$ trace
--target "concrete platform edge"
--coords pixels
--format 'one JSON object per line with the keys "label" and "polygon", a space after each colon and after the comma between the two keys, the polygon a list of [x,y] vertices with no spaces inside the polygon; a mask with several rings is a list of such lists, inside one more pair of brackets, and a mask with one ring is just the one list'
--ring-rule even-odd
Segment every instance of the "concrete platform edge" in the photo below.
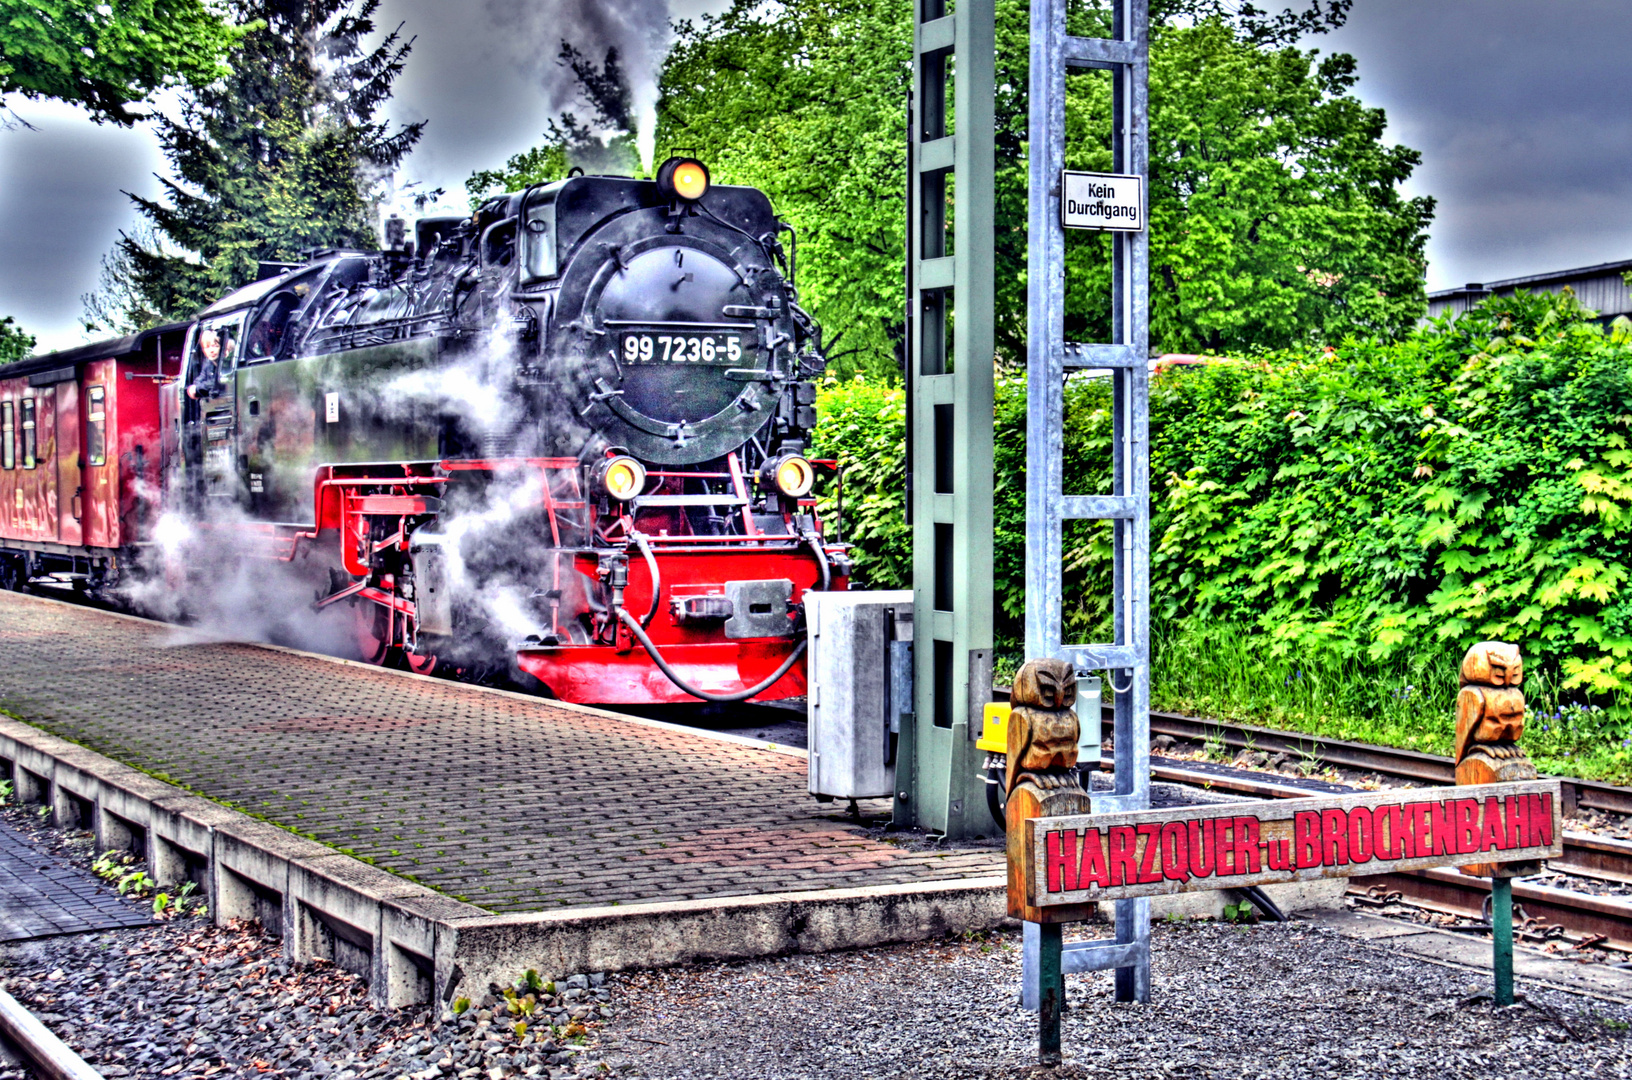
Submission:
{"label": "concrete platform edge", "polygon": [[923,940],[962,932],[994,929],[1006,923],[1006,881],[992,876],[921,884],[903,884],[567,910],[537,914],[487,916],[453,921],[456,971],[438,972],[438,983],[449,978],[455,991],[479,996],[492,983],[507,985],[531,967],[547,978],[574,972],[634,969],[866,947]]}

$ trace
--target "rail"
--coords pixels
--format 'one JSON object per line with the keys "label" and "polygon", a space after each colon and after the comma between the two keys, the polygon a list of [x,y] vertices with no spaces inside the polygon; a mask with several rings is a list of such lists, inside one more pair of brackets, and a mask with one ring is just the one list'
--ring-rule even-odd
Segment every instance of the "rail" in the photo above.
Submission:
{"label": "rail", "polygon": [[[1513,883],[1513,897],[1533,926],[1529,932],[1520,927],[1520,935],[1541,938],[1556,931],[1574,934],[1579,942],[1592,942],[1624,952],[1632,952],[1632,897],[1586,893],[1522,880]],[[1490,881],[1450,870],[1434,869],[1369,875],[1359,872],[1349,880],[1361,903],[1381,904],[1376,898],[1396,895],[1413,906],[1481,921],[1484,901],[1490,894]],[[1167,759],[1153,754],[1151,779],[1266,799],[1306,797],[1355,790],[1350,786],[1310,778],[1281,776],[1207,762]],[[1550,868],[1567,874],[1620,885],[1632,885],[1632,842],[1582,832],[1565,832],[1563,857],[1547,862]],[[1152,731],[1158,732],[1157,714],[1152,714]],[[1100,769],[1110,768],[1110,761],[1101,758]],[[1267,748],[1262,740],[1255,741],[1259,749]],[[1374,772],[1386,772],[1374,766],[1365,766]],[[1621,793],[1624,789],[1598,785]]]}
{"label": "rail", "polygon": [[[1221,739],[1226,746],[1276,753],[1313,754],[1326,764],[1431,784],[1454,784],[1454,763],[1450,757],[1229,722],[1151,712],[1151,734],[1198,741]],[[1565,813],[1570,813],[1579,807],[1632,816],[1632,789],[1595,781],[1561,776]]]}

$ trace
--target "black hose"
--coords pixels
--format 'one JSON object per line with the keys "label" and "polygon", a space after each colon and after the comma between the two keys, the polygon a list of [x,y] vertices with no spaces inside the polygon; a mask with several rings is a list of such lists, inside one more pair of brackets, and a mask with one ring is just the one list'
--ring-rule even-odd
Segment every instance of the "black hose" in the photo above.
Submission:
{"label": "black hose", "polygon": [[1002,791],[1006,779],[1005,770],[994,765],[983,778],[986,788],[988,810],[999,832],[1006,832],[1006,806]]}
{"label": "black hose", "polygon": [[816,557],[821,573],[821,581],[818,591],[828,591],[831,584],[831,573],[828,558],[818,539],[807,536],[804,540]]}
{"label": "black hose", "polygon": [[661,582],[660,572],[654,555],[645,537],[636,532],[632,538],[643,556],[651,578],[652,594],[650,607],[648,612],[641,622],[642,628],[649,627],[659,609]]}
{"label": "black hose", "polygon": [[1287,917],[1259,886],[1245,886],[1239,890],[1251,903],[1269,917],[1270,921],[1279,922],[1284,922],[1288,921]]}
{"label": "black hose", "polygon": [[684,680],[663,658],[645,631],[626,609],[618,607],[617,616],[647,652],[654,662],[670,681],[687,694],[707,701],[727,703],[747,700],[768,689],[783,677],[806,650],[809,641],[801,640],[790,655],[771,676],[751,688],[730,694],[718,694],[697,689]]}

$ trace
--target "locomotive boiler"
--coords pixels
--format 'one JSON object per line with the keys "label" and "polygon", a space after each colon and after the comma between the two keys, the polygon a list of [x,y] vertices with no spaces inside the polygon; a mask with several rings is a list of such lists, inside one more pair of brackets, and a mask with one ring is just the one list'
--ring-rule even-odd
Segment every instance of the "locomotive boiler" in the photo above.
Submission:
{"label": "locomotive boiler", "polygon": [[[713,184],[700,161],[673,158],[651,180],[579,175],[486,200],[471,216],[388,221],[385,251],[324,251],[224,297],[189,322],[0,370],[0,418],[39,412],[39,371],[67,372],[79,400],[122,401],[98,414],[118,528],[102,540],[9,525],[4,504],[20,470],[0,467],[0,574],[113,593],[146,570],[187,595],[209,595],[224,566],[259,568],[298,593],[313,622],[345,623],[349,650],[361,660],[507,680],[572,702],[631,703],[787,698],[804,693],[802,599],[807,590],[847,587],[845,548],[823,537],[813,492],[819,466],[809,456],[817,375],[823,370],[820,330],[798,304],[791,233],[759,190]],[[82,408],[49,448],[59,479],[51,512],[90,504],[63,462],[86,467],[91,413]]]}

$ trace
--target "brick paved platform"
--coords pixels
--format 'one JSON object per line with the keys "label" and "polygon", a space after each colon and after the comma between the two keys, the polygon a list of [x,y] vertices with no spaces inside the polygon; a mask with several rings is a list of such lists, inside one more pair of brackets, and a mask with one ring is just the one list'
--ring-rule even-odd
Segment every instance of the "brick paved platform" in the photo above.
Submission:
{"label": "brick paved platform", "polygon": [[1002,852],[995,848],[913,850],[869,834],[807,795],[803,757],[501,693],[251,645],[196,642],[185,630],[26,595],[0,594],[0,710],[67,739],[498,913],[957,880],[1002,873]]}
{"label": "brick paved platform", "polygon": [[152,924],[152,918],[126,901],[97,879],[44,851],[6,823],[0,821],[0,941],[13,942],[58,935],[90,932]]}

